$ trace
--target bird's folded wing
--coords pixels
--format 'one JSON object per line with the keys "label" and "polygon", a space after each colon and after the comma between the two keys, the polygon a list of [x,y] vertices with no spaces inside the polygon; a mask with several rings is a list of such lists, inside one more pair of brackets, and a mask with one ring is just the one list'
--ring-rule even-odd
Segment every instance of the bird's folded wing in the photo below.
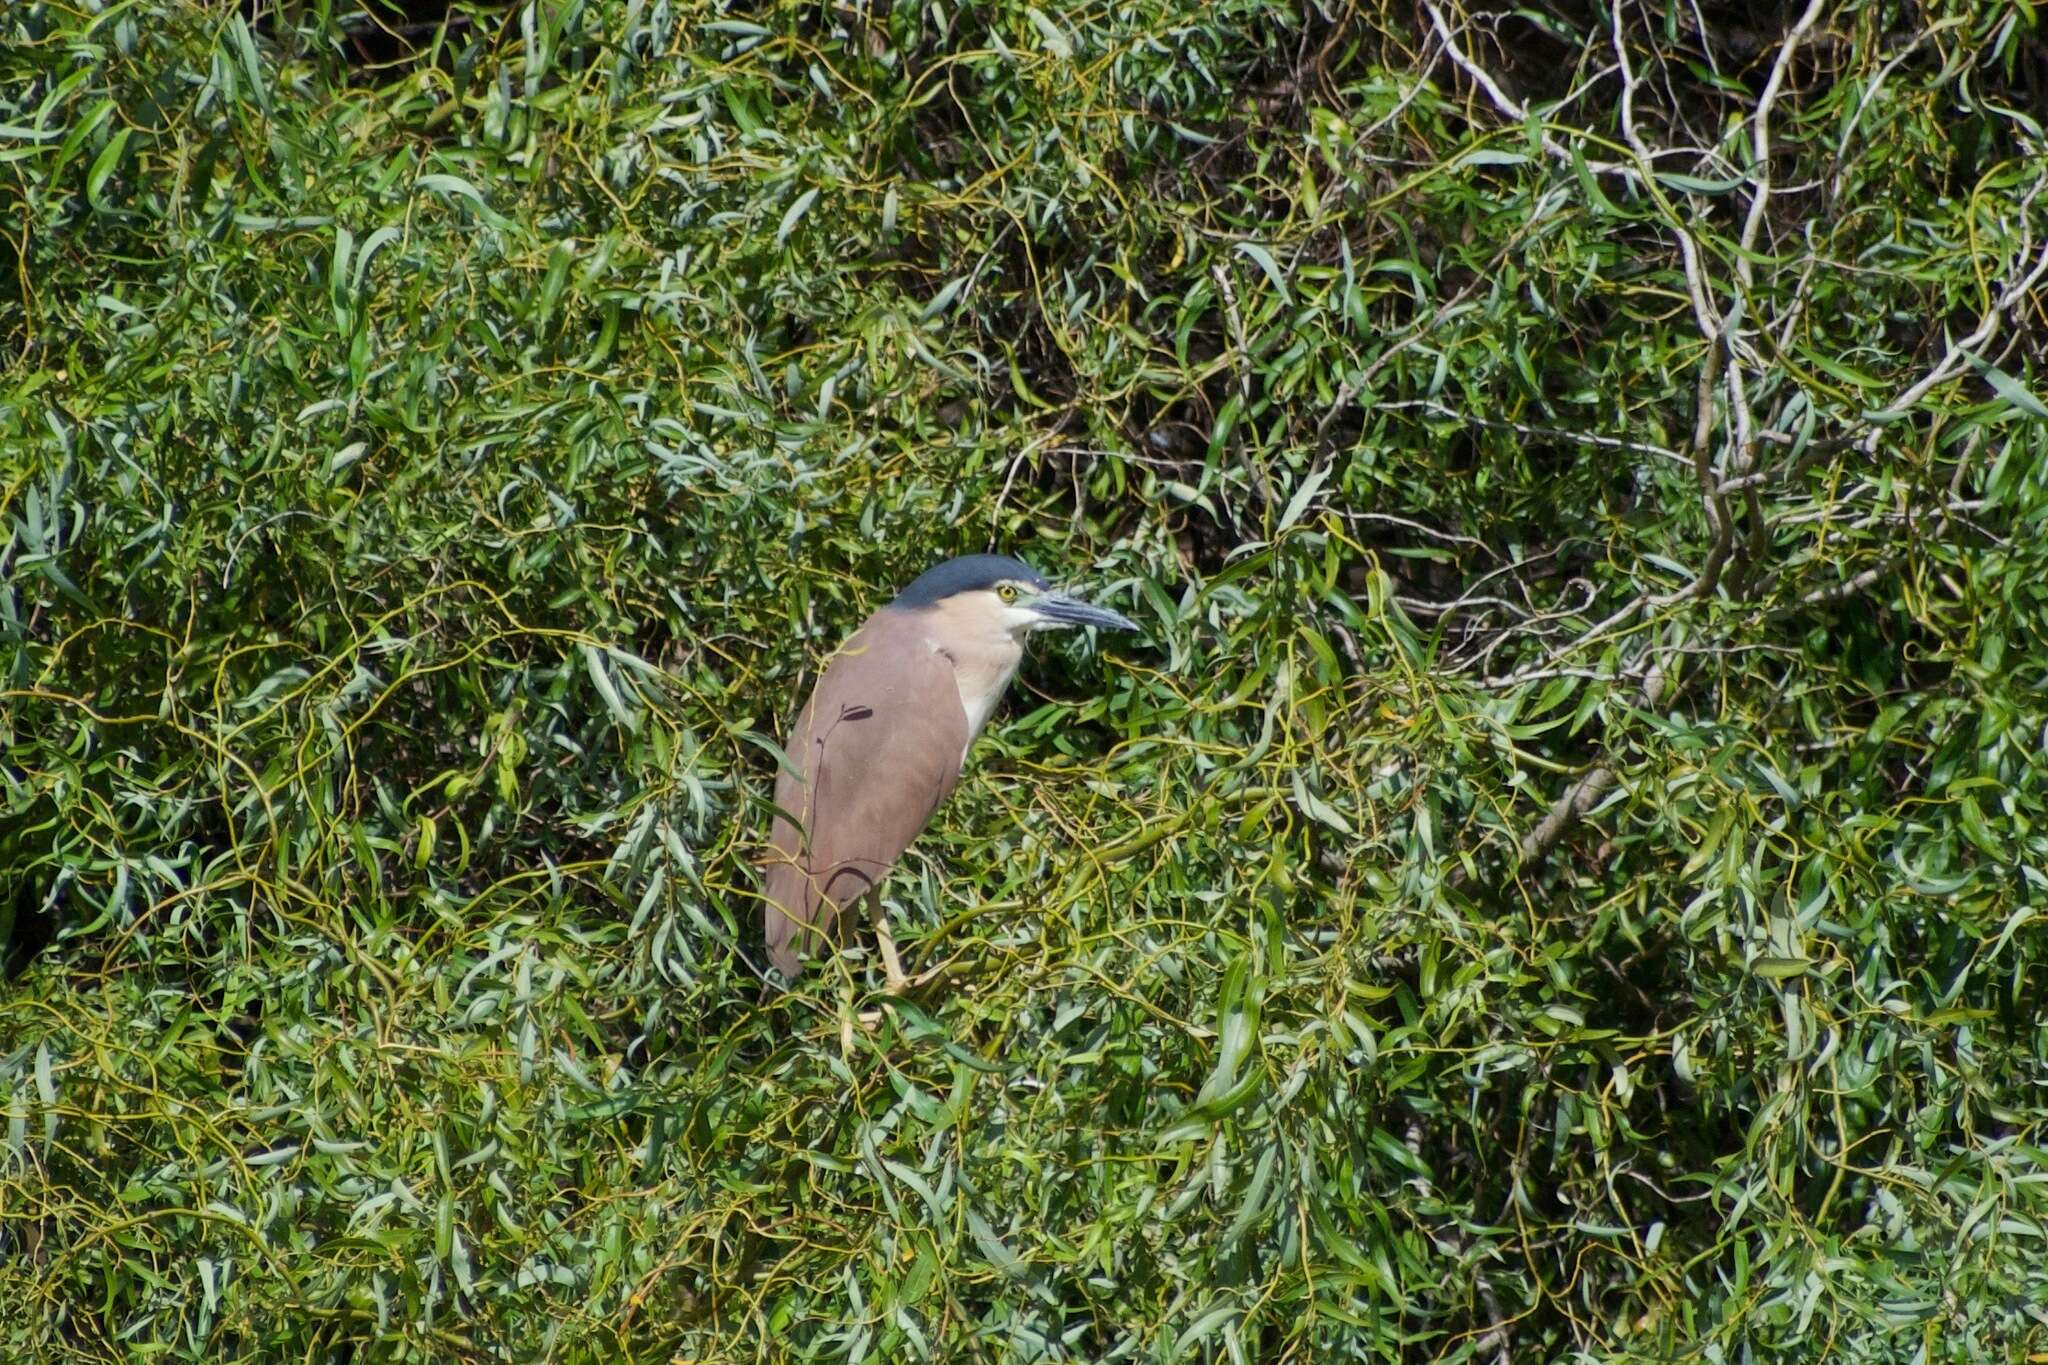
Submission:
{"label": "bird's folded wing", "polygon": [[967,723],[951,664],[933,649],[914,615],[885,610],[876,614],[834,654],[784,747],[803,780],[785,771],[777,783],[776,806],[805,823],[807,839],[779,815],[774,824],[764,912],[767,945],[778,968],[793,976],[803,945],[830,930],[833,917],[881,880],[957,782],[968,741]]}

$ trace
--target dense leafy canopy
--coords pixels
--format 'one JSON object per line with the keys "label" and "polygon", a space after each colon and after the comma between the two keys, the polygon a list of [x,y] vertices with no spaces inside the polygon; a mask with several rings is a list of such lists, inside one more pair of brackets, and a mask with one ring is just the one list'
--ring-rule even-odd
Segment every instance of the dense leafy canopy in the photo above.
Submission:
{"label": "dense leafy canopy", "polygon": [[[634,1359],[1944,1359],[2048,1351],[2048,364],[2048,51],[2029,3],[1341,3],[827,4],[557,0],[379,32],[383,11],[20,0],[0,15],[0,899],[0,1354],[93,1360]],[[1142,620],[1140,636],[1042,649],[890,895],[912,968],[952,959],[954,978],[865,1024],[875,973],[856,951],[779,995],[760,986],[754,874],[779,730],[823,649],[935,558],[996,547]]]}

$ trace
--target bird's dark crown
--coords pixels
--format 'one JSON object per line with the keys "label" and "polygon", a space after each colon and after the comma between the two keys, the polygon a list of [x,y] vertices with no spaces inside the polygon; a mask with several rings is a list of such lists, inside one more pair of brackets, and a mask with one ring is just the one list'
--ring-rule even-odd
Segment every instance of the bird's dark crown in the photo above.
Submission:
{"label": "bird's dark crown", "polygon": [[1009,556],[978,554],[955,558],[934,566],[904,588],[891,605],[902,610],[929,606],[958,593],[991,589],[1003,581],[1021,582],[1043,592],[1049,587],[1048,581],[1026,564]]}

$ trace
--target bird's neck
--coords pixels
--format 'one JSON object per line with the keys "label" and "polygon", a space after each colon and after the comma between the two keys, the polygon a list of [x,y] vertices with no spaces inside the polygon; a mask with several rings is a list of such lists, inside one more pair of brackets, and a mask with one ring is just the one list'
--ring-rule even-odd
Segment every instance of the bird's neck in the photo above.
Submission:
{"label": "bird's neck", "polygon": [[967,722],[969,746],[985,726],[1018,668],[1022,657],[1022,646],[1007,631],[988,632],[951,631],[931,641],[931,647],[950,663]]}
{"label": "bird's neck", "polygon": [[998,642],[964,644],[952,641],[947,651],[952,657],[955,679],[967,718],[969,743],[981,732],[1016,672],[1021,660],[1021,647],[1006,635]]}

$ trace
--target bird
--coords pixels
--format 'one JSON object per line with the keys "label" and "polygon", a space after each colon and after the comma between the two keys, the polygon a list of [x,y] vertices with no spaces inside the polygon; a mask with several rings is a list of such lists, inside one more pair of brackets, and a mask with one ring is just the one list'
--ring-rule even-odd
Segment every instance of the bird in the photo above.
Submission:
{"label": "bird", "polygon": [[1118,613],[1061,591],[1019,558],[977,553],[947,560],[931,567],[865,620],[828,658],[815,687],[786,735],[764,877],[763,929],[770,961],[788,981],[797,979],[806,949],[829,942],[834,920],[865,895],[891,995],[915,984],[904,972],[878,896],[880,883],[958,783],[968,753],[1021,664],[1025,639],[1041,630],[1083,627],[1132,632],[1137,624]]}

